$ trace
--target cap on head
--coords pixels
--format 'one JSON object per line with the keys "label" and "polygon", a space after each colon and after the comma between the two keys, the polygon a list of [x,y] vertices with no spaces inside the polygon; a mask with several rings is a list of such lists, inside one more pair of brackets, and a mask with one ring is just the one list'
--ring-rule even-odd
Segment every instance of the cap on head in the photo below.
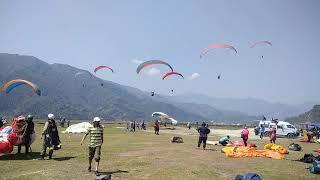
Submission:
{"label": "cap on head", "polygon": [[203,121],[202,126],[206,126],[206,123],[204,122]]}
{"label": "cap on head", "polygon": [[55,119],[55,116],[52,114],[48,114],[48,119],[53,120]]}
{"label": "cap on head", "polygon": [[98,117],[96,117],[92,120],[95,122],[100,122],[102,120]]}

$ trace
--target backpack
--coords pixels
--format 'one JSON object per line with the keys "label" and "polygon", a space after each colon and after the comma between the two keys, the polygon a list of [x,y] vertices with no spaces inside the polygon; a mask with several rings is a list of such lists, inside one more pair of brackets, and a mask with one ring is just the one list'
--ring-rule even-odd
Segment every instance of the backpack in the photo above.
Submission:
{"label": "backpack", "polygon": [[320,174],[320,161],[316,160],[314,160],[314,162],[310,165],[309,170],[311,173],[316,174]]}
{"label": "backpack", "polygon": [[301,151],[302,147],[301,149],[301,146],[298,144],[293,143],[289,145],[288,148],[289,150],[296,151]]}
{"label": "backpack", "polygon": [[262,179],[258,174],[252,173],[246,173],[242,175],[237,175],[235,179],[236,180],[262,180]]}
{"label": "backpack", "polygon": [[305,163],[313,163],[315,159],[316,158],[312,155],[314,154],[305,154],[303,158],[299,160]]}

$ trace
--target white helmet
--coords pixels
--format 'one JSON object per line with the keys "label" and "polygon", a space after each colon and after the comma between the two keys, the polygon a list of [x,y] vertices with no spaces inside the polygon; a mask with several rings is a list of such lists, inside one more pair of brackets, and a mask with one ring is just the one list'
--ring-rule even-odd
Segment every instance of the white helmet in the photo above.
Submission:
{"label": "white helmet", "polygon": [[98,117],[96,117],[92,120],[95,122],[100,122],[101,119]]}
{"label": "white helmet", "polygon": [[56,119],[55,118],[54,114],[50,114],[52,113],[48,114],[48,119],[52,120]]}

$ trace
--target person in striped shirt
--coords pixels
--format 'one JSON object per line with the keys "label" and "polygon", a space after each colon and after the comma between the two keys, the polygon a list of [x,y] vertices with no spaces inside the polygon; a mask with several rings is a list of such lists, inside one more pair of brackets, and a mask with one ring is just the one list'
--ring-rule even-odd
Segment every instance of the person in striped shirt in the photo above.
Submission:
{"label": "person in striped shirt", "polygon": [[80,143],[81,146],[83,142],[89,133],[90,137],[89,150],[89,164],[88,171],[91,172],[91,168],[92,160],[95,159],[96,163],[95,173],[98,173],[99,162],[100,162],[101,147],[103,143],[103,129],[101,125],[100,124],[100,119],[99,117],[95,117],[93,120],[93,127],[90,127],[85,134],[82,139]]}

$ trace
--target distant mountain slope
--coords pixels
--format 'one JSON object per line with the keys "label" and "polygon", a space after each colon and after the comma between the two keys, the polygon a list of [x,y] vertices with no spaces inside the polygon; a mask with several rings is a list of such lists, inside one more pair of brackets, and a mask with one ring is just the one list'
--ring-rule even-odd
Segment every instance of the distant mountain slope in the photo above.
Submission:
{"label": "distant mountain slope", "polygon": [[315,105],[312,109],[296,117],[292,117],[285,119],[288,121],[293,123],[297,123],[312,122],[320,122],[320,105]]}
{"label": "distant mountain slope", "polygon": [[190,93],[185,94],[173,97],[177,102],[195,103],[202,104],[206,104],[218,109],[242,112],[254,116],[259,116],[264,115],[271,118],[271,117],[284,118],[297,115],[311,108],[315,104],[311,103],[308,103],[300,105],[295,106],[278,103],[272,103],[262,100],[251,98],[244,99],[228,98],[220,98],[210,97],[205,95]]}
{"label": "distant mountain slope", "polygon": [[[40,117],[45,117],[50,112],[54,113],[58,116],[65,116],[72,119],[88,119],[96,116],[100,116],[106,119],[150,119],[151,112],[158,111],[162,111],[167,113],[180,120],[187,121],[197,119],[205,120],[206,118],[194,113],[184,111],[168,103],[156,101],[145,93],[139,90],[100,79],[96,77],[87,76],[75,77],[76,73],[83,70],[75,68],[71,66],[62,64],[53,64],[51,65],[31,56],[24,56],[8,54],[0,54],[0,79],[1,87],[6,82],[10,80],[19,78],[28,80],[37,84],[42,91],[42,96],[39,97],[29,91],[30,87],[20,87],[13,90],[8,95],[1,92],[0,99],[0,114],[34,113]],[[103,86],[99,85],[103,82]]]}

